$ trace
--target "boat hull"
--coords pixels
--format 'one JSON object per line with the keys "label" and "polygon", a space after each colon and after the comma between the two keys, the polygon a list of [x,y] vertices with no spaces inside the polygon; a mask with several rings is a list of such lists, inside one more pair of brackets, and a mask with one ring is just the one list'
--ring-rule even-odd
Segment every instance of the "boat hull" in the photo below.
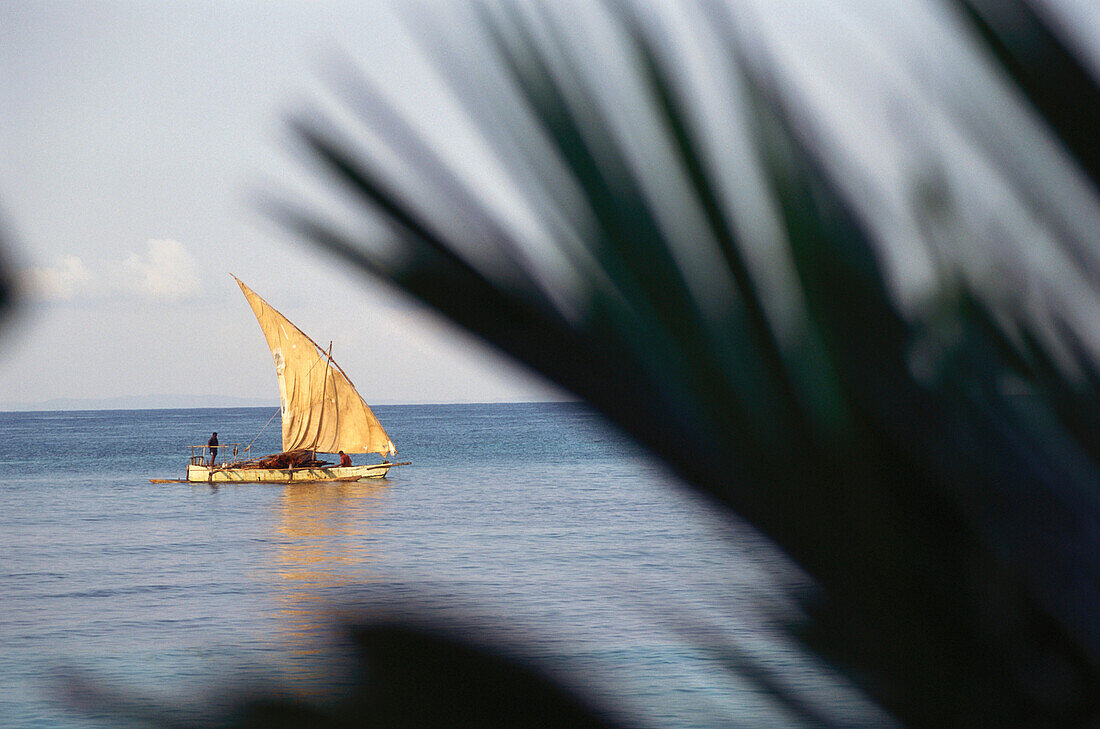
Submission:
{"label": "boat hull", "polygon": [[204,465],[187,465],[187,481],[206,483],[228,483],[232,482],[251,483],[282,483],[338,481],[345,482],[384,478],[391,467],[399,464],[389,463],[363,465],[277,469],[217,467],[212,469]]}

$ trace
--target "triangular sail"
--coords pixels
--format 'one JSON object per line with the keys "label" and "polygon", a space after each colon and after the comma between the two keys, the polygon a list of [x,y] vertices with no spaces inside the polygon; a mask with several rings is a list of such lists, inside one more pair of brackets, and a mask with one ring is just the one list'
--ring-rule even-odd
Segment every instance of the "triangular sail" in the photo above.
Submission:
{"label": "triangular sail", "polygon": [[284,451],[306,449],[329,453],[337,452],[395,454],[394,445],[370,408],[331,357],[287,319],[234,276],[257,318],[273,356],[280,389],[282,422],[282,446]]}

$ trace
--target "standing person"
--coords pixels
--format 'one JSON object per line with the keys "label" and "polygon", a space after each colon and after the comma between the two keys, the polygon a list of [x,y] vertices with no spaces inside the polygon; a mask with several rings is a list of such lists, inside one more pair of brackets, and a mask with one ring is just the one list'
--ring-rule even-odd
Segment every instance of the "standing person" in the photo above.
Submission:
{"label": "standing person", "polygon": [[351,458],[345,453],[341,450],[339,451],[340,459],[340,466],[351,466],[352,464]]}
{"label": "standing person", "polygon": [[211,455],[210,458],[210,467],[213,468],[218,450],[218,444],[217,432],[215,431],[212,435],[207,444],[210,450]]}

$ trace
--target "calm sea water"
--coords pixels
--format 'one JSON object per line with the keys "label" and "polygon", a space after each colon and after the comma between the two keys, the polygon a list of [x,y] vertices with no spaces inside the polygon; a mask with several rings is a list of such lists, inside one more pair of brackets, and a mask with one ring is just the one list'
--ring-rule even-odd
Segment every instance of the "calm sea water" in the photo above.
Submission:
{"label": "calm sea water", "polygon": [[[383,481],[368,484],[254,485],[150,484],[149,477],[183,477],[187,445],[204,443],[214,429],[223,443],[252,441],[274,409],[0,413],[0,725],[12,727],[88,727],[116,720],[70,713],[58,699],[59,670],[81,669],[108,687],[214,712],[226,686],[259,678],[322,701],[329,684],[334,611],[354,612],[364,605],[417,612],[458,625],[469,635],[514,648],[636,721],[664,727],[715,726],[737,718],[753,726],[792,725],[792,717],[774,708],[767,692],[738,680],[712,648],[727,642],[763,663],[797,688],[821,694],[824,709],[857,724],[876,719],[768,624],[766,613],[784,603],[776,585],[799,579],[769,547],[739,525],[720,519],[665,471],[585,409],[573,404],[382,406],[375,409],[409,466],[397,468]],[[259,436],[253,452],[278,451],[278,419]]]}

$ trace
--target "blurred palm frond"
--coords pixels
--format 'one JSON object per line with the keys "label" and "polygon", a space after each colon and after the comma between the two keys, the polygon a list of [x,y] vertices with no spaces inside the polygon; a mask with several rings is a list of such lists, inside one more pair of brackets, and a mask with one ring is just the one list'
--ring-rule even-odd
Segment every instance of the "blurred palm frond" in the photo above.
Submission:
{"label": "blurred palm frond", "polygon": [[277,214],[307,237],[403,289],[593,404],[712,499],[747,519],[804,567],[817,583],[804,640],[907,726],[1087,726],[1100,718],[1100,369],[1097,124],[1098,80],[1058,22],[1057,2],[961,0],[940,4],[569,3],[563,6],[503,2],[464,8],[469,25],[417,15],[410,26],[454,101],[412,110],[366,76],[350,72],[342,93],[355,122],[299,118],[294,127],[354,209],[380,216],[393,234],[388,242],[284,203]]}
{"label": "blurred palm frond", "polygon": [[5,233],[3,225],[0,223],[0,324],[7,323],[10,319],[17,302],[17,288],[14,274],[9,261],[4,251],[10,250],[9,238]]}

